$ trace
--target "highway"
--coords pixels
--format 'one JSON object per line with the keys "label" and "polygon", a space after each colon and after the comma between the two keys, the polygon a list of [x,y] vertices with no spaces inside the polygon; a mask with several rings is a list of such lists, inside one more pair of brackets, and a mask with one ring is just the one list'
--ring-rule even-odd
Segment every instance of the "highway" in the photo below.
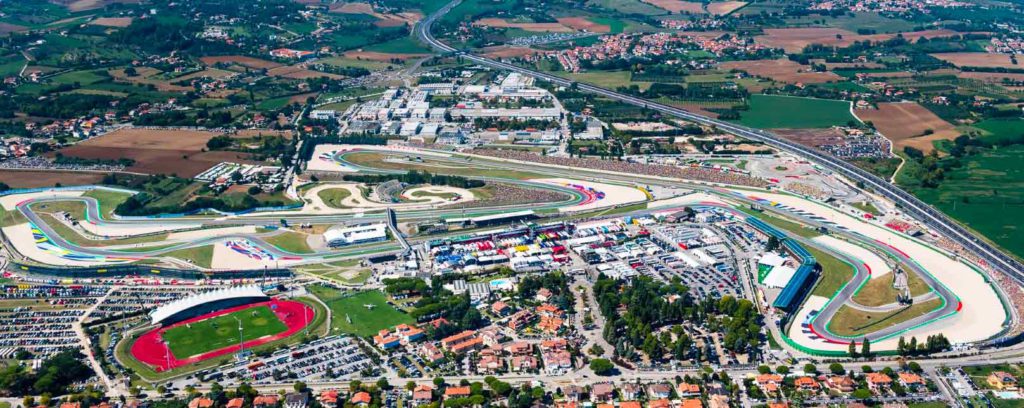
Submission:
{"label": "highway", "polygon": [[988,266],[1005,273],[1020,283],[1024,285],[1024,264],[986,241],[930,205],[892,184],[853,165],[824,152],[792,142],[772,133],[739,125],[697,114],[667,105],[586,84],[579,84],[563,78],[472,54],[452,47],[434,37],[430,29],[436,21],[462,1],[454,0],[444,7],[420,21],[414,30],[419,39],[442,53],[454,53],[476,63],[498,69],[502,69],[536,77],[558,85],[569,87],[575,84],[579,90],[599,95],[607,98],[657,111],[665,114],[708,126],[712,126],[738,136],[763,143],[778,149],[809,160],[835,173],[857,182],[896,203],[905,213],[922,222],[928,227],[957,242],[967,250],[977,254]]}

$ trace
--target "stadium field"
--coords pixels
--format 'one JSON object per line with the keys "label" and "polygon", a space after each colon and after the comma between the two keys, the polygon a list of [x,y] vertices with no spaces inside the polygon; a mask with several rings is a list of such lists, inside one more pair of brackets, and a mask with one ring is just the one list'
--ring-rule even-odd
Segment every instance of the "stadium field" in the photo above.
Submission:
{"label": "stadium field", "polygon": [[173,355],[178,358],[185,358],[237,344],[240,340],[239,329],[239,321],[242,328],[241,338],[243,342],[257,339],[264,336],[273,335],[286,331],[287,327],[273,312],[268,306],[264,305],[241,310],[217,316],[201,321],[173,327],[164,332],[162,336],[169,346]]}
{"label": "stadium field", "polygon": [[[248,350],[286,338],[310,326],[316,326],[320,314],[311,306],[299,301],[274,299],[266,302],[235,307],[210,313],[165,327],[153,329],[140,335],[130,345],[129,352],[131,357],[158,372],[204,362],[239,351],[242,346]],[[243,345],[239,345],[238,320],[243,321]]]}

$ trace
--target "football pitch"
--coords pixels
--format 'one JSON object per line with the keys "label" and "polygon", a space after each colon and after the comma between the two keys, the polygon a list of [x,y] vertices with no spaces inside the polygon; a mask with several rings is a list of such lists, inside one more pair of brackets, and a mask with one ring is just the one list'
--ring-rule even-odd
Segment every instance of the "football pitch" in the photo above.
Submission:
{"label": "football pitch", "polygon": [[238,344],[240,340],[239,333],[239,321],[242,328],[242,341],[246,342],[269,335],[274,335],[285,331],[289,328],[277,317],[269,307],[264,305],[245,309],[189,324],[177,326],[169,329],[161,335],[166,340],[173,355],[178,359],[182,359]]}

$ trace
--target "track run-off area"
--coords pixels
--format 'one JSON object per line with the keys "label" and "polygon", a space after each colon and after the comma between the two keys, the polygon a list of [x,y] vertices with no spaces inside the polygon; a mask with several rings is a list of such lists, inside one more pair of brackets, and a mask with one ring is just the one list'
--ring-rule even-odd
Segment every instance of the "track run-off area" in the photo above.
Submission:
{"label": "track run-off area", "polygon": [[[23,222],[2,227],[4,241],[27,263],[62,267],[101,266],[164,261],[185,264],[176,254],[204,247],[214,246],[214,271],[218,265],[229,265],[234,269],[257,269],[329,262],[373,254],[398,253],[403,248],[394,240],[335,249],[317,248],[304,253],[291,252],[274,245],[275,237],[288,232],[268,227],[279,223],[325,225],[379,223],[385,221],[385,208],[393,209],[401,222],[485,216],[529,209],[544,217],[539,222],[664,213],[685,207],[711,207],[724,210],[737,222],[749,222],[748,218],[777,218],[801,225],[808,231],[822,231],[813,236],[779,228],[780,232],[797,244],[835,258],[848,275],[833,293],[811,292],[800,306],[787,313],[775,309],[765,319],[779,319],[786,344],[801,351],[821,355],[844,353],[850,343],[869,339],[875,351],[894,350],[900,336],[922,338],[941,333],[955,344],[979,343],[999,338],[1012,320],[1001,294],[978,267],[928,243],[826,203],[780,191],[496,158],[468,153],[406,147],[320,145],[306,171],[341,174],[397,174],[412,169],[558,193],[565,198],[550,202],[494,205],[427,202],[377,203],[361,208],[322,208],[307,204],[300,209],[239,214],[206,214],[175,217],[119,217],[95,198],[82,194],[107,187],[85,187],[19,192],[0,197],[4,210],[25,217]],[[874,279],[880,279],[898,269],[927,285],[927,294],[916,295],[911,317],[890,316],[905,308],[892,305],[859,305],[854,299]],[[85,209],[80,228],[97,236],[118,237],[107,244],[82,244],[78,231],[54,227],[56,216],[45,211],[47,206],[76,202]],[[850,308],[883,316],[892,321],[862,326],[855,335],[843,334],[833,325],[837,315],[848,314]],[[408,237],[411,243],[501,229],[495,228]],[[132,238],[151,237],[145,240],[127,241]],[[651,191],[675,192],[651,195]]]}

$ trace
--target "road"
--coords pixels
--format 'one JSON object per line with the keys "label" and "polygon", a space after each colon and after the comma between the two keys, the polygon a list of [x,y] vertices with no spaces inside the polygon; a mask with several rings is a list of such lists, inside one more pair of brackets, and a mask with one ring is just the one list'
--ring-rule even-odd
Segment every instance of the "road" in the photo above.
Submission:
{"label": "road", "polygon": [[1024,285],[1024,264],[986,241],[933,207],[894,185],[853,165],[821,151],[792,142],[772,133],[739,125],[697,114],[667,105],[586,84],[578,84],[567,79],[472,54],[452,47],[434,37],[431,31],[432,24],[462,1],[454,0],[444,7],[420,21],[414,30],[419,39],[442,53],[454,53],[478,64],[532,76],[566,87],[575,85],[581,90],[622,102],[651,109],[665,114],[708,126],[713,126],[737,136],[764,143],[778,149],[809,160],[835,173],[862,184],[876,193],[895,202],[903,211],[932,229],[955,241],[967,250],[976,254],[989,266],[1005,273]]}

